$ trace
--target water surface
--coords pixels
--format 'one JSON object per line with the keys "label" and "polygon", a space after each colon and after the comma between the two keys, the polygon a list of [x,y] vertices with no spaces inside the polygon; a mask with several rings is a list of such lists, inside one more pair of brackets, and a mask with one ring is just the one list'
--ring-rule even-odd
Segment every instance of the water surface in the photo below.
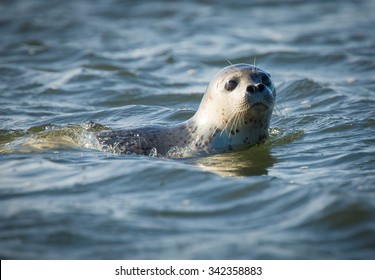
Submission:
{"label": "water surface", "polygon": [[[375,66],[374,1],[137,1],[63,1],[1,1],[0,38],[0,218],[0,258],[8,259],[375,259],[375,94]],[[103,153],[85,146],[85,132],[108,128],[117,129],[145,124],[175,124],[193,115],[210,80],[217,71],[229,64],[234,63],[255,63],[271,73],[277,88],[277,105],[271,122],[270,139],[266,144],[240,152],[177,160]],[[25,139],[34,140],[33,145],[25,146]]]}

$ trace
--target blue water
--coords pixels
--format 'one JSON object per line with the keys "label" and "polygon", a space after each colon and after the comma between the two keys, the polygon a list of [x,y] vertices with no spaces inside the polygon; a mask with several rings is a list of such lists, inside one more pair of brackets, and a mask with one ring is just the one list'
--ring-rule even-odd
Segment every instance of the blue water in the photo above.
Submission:
{"label": "blue water", "polygon": [[[137,1],[104,0],[80,1],[5,0],[0,2],[0,187],[0,258],[5,259],[375,259],[375,62],[375,1]],[[271,73],[277,89],[277,105],[271,122],[270,139],[263,145],[239,152],[177,160],[105,153],[88,146],[87,132],[109,128],[118,129],[145,124],[174,124],[193,116],[209,82],[217,71],[230,63],[254,63]]]}

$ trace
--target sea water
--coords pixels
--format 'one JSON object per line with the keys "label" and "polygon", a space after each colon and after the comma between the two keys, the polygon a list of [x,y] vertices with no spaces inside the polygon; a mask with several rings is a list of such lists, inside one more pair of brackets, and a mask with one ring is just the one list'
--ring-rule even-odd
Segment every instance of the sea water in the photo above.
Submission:
{"label": "sea water", "polygon": [[[78,1],[6,0],[0,2],[0,249],[1,259],[375,259],[375,96],[375,1],[275,1],[128,1],[112,0]],[[267,143],[244,151],[184,159],[171,159],[106,153],[91,147],[87,132],[105,129],[120,129],[148,124],[175,124],[190,118],[197,109],[203,94],[214,74],[230,63],[254,63],[272,74],[277,90],[277,99]]]}

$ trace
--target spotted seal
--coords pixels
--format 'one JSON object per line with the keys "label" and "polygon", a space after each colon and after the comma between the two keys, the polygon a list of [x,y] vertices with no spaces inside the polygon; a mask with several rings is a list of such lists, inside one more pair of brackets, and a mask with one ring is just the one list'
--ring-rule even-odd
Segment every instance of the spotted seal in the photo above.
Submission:
{"label": "spotted seal", "polygon": [[129,129],[114,131],[105,131],[97,134],[96,137],[102,150],[117,153],[134,154],[173,157],[187,157],[210,153],[218,153],[247,148],[265,141],[268,136],[268,129],[276,97],[276,90],[270,75],[260,68],[250,64],[235,64],[222,69],[211,81],[204,95],[197,112],[188,121],[172,126],[147,126],[136,129]]}

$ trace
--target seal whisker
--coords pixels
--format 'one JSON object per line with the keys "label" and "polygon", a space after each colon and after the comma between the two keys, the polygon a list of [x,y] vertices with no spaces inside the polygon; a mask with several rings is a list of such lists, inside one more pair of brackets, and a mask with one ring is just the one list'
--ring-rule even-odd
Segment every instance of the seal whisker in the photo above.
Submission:
{"label": "seal whisker", "polygon": [[235,119],[234,128],[234,129],[236,132],[238,128],[241,127],[241,122],[243,122],[243,111],[240,111],[239,115],[238,113]]}
{"label": "seal whisker", "polygon": [[[227,121],[225,124],[224,118],[221,122],[220,125],[223,124],[224,124],[224,126],[222,130],[221,131],[220,135],[222,135],[224,131],[227,131],[227,128],[232,122],[233,117],[231,112],[229,110],[228,115]],[[228,132],[228,135],[230,135],[230,132]]]}
{"label": "seal whisker", "polygon": [[[229,109],[228,116],[229,114],[228,122],[224,128],[225,131],[226,129],[228,133],[229,136],[233,130],[234,127],[235,128],[237,120],[237,119],[239,116],[240,111],[232,106]],[[231,125],[229,130],[227,130],[227,127],[229,128],[229,124]]]}
{"label": "seal whisker", "polygon": [[260,71],[260,64],[256,65],[256,57],[254,57],[254,71],[257,72],[258,72],[259,69]]}
{"label": "seal whisker", "polygon": [[238,115],[236,121],[235,126],[234,130],[235,129],[237,133],[237,131],[244,123],[244,111],[241,111]]}
{"label": "seal whisker", "polygon": [[234,70],[236,70],[237,73],[240,74],[240,69],[237,68],[235,64],[234,66],[227,58],[226,60],[230,65],[231,66],[232,66]]}

